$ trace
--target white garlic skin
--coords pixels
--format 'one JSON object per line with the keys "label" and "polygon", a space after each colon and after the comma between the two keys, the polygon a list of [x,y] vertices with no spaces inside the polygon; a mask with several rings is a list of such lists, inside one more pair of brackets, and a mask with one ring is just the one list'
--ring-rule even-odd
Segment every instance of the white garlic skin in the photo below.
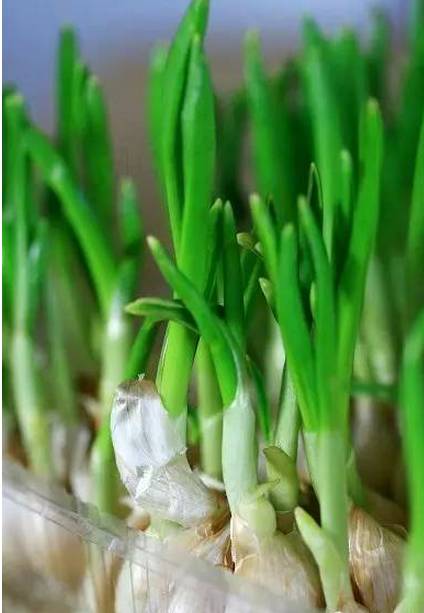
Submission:
{"label": "white garlic skin", "polygon": [[352,579],[356,585],[363,603],[371,613],[393,613],[400,596],[402,564],[405,542],[399,535],[382,526],[363,510],[354,506],[350,511],[349,524],[349,560]]}
{"label": "white garlic skin", "polygon": [[259,539],[249,528],[246,522],[238,516],[233,516],[231,522],[231,531],[232,553],[235,564],[235,574],[248,578],[274,593],[282,596],[286,599],[307,606],[313,607],[322,605],[322,592],[317,568],[309,551],[304,544],[299,534],[295,532],[285,535],[277,531],[273,535]]}
{"label": "white garlic skin", "polygon": [[186,457],[185,438],[185,417],[172,418],[165,409],[154,384],[145,380],[127,381],[118,387],[114,399],[111,417],[111,429],[116,461],[121,479],[135,503],[154,515],[176,522],[185,527],[200,523],[212,514],[216,508],[216,501],[214,496],[205,486],[196,472],[192,471]]}
{"label": "white garlic skin", "polygon": [[15,574],[23,580],[26,572],[31,573],[47,580],[53,580],[72,591],[77,590],[84,576],[86,564],[86,559],[84,545],[81,539],[48,519],[6,498],[3,502],[3,553],[4,567],[9,575]]}

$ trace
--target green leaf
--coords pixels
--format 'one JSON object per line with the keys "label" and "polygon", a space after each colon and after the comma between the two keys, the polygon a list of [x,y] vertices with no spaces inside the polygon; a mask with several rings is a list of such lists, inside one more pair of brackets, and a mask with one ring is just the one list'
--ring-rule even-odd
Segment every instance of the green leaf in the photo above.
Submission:
{"label": "green leaf", "polygon": [[[342,150],[340,155],[341,173],[341,193],[339,221],[343,223],[343,230],[341,233],[346,242],[349,239],[348,230],[350,226],[353,210],[353,167],[351,155],[346,149]],[[339,228],[336,233],[339,234]]]}
{"label": "green leaf", "polygon": [[267,303],[273,314],[276,321],[277,321],[276,304],[276,300],[275,295],[274,288],[271,282],[266,278],[262,277],[258,279],[262,291]]}
{"label": "green leaf", "polygon": [[422,485],[424,477],[423,449],[424,431],[424,381],[423,377],[424,367],[424,310],[421,311],[412,326],[405,345],[403,357],[401,388],[401,396],[404,442],[404,448],[409,484],[409,491],[411,510],[411,529],[410,538],[421,547],[424,545],[424,491]]}
{"label": "green leaf", "polygon": [[155,170],[160,181],[161,188],[164,189],[164,174],[162,155],[162,135],[163,115],[164,99],[163,101],[164,80],[168,49],[166,45],[158,44],[153,47],[150,59],[149,68],[147,92],[147,115],[150,147],[152,151]]}
{"label": "green leaf", "polygon": [[271,408],[267,397],[263,375],[257,365],[249,358],[248,363],[252,379],[256,393],[256,401],[257,419],[264,440],[266,444],[270,444],[272,435],[271,431],[272,415]]}
{"label": "green leaf", "polygon": [[70,174],[61,157],[43,134],[34,128],[29,128],[26,135],[26,146],[30,156],[41,171],[44,180],[57,196],[63,208],[64,214],[75,232],[85,256],[96,290],[98,299],[104,314],[108,313],[115,282],[117,271],[116,265],[107,240],[92,211],[84,200],[71,178]]}
{"label": "green leaf", "polygon": [[230,330],[242,349],[246,343],[246,327],[243,297],[243,287],[239,248],[237,243],[235,222],[231,205],[227,202],[224,209],[224,298],[225,318]]}
{"label": "green leaf", "polygon": [[259,237],[263,256],[265,261],[265,266],[268,272],[271,282],[275,284],[278,276],[278,251],[274,225],[271,219],[269,211],[260,197],[254,194],[250,199],[250,203],[252,215],[256,231]]}
{"label": "green leaf", "polygon": [[36,315],[40,302],[42,285],[46,282],[50,235],[48,223],[46,219],[40,218],[37,225],[35,236],[28,252],[28,297],[29,303],[28,307],[29,329],[32,330],[35,322]]}
{"label": "green leaf", "polygon": [[74,140],[73,129],[74,131],[74,121],[73,117],[74,109],[74,75],[75,65],[78,60],[78,46],[74,30],[68,26],[61,29],[56,72],[57,125],[58,141],[59,148],[66,162],[73,168],[75,159]]}
{"label": "green leaf", "polygon": [[348,578],[345,572],[345,565],[344,561],[335,545],[333,538],[325,529],[321,528],[309,514],[300,507],[297,507],[295,511],[296,522],[300,533],[304,541],[312,553],[315,559],[319,569],[327,606],[331,610],[337,610],[341,599],[345,598],[348,602],[351,596],[351,588],[347,584]]}
{"label": "green leaf", "polygon": [[140,328],[134,341],[131,347],[125,368],[125,379],[133,379],[145,372],[150,354],[156,337],[157,328],[155,320],[149,317],[147,317]]}
{"label": "green leaf", "polygon": [[215,125],[213,93],[208,68],[206,63],[199,36],[195,36],[192,45],[184,101],[181,115],[183,160],[184,192],[184,202],[181,240],[177,260],[180,269],[194,284],[200,291],[204,290],[207,273],[207,252],[206,247],[208,235],[208,211],[211,204],[215,165]]}
{"label": "green leaf", "polygon": [[332,273],[321,234],[313,217],[312,213],[305,200],[300,199],[300,217],[310,248],[314,265],[316,282],[316,300],[314,316],[315,323],[314,328],[314,340],[317,389],[320,405],[320,424],[332,425],[341,419],[343,424],[345,416],[338,402],[338,390],[335,384],[336,380],[334,376],[334,359],[337,351],[336,340],[336,326],[334,294]]}
{"label": "green leaf", "polygon": [[245,76],[246,90],[253,141],[253,152],[257,185],[263,199],[270,197],[274,203],[275,210],[279,225],[293,218],[294,210],[292,199],[290,182],[288,178],[288,160],[281,159],[281,150],[277,138],[276,125],[278,121],[277,112],[268,81],[265,75],[260,54],[260,44],[258,34],[252,31],[246,35],[244,59],[245,63]]}
{"label": "green leaf", "polygon": [[14,251],[12,257],[14,269],[13,290],[14,320],[14,327],[24,330],[28,324],[29,308],[28,284],[29,280],[28,273],[28,264],[29,222],[28,199],[29,180],[28,175],[27,159],[24,144],[24,140],[27,129],[27,123],[22,95],[14,92],[6,98],[4,112],[7,129],[9,153],[9,163],[6,169],[7,174],[4,178],[7,186],[5,208],[6,212],[14,222],[9,225],[14,235],[9,242]]}
{"label": "green leaf", "polygon": [[174,321],[180,323],[194,332],[198,333],[197,327],[191,315],[180,301],[146,297],[138,299],[132,302],[125,307],[125,311],[130,314],[148,318],[155,322],[164,321]]}
{"label": "green leaf", "polygon": [[323,221],[323,230],[327,253],[332,254],[335,208],[340,195],[340,175],[338,162],[342,144],[339,111],[332,86],[329,72],[330,64],[326,48],[317,31],[311,29],[310,23],[306,28],[303,70],[308,108],[311,118],[314,143],[315,160],[319,170],[322,182],[324,210]]}
{"label": "green leaf", "polygon": [[141,260],[144,236],[144,229],[142,216],[134,182],[130,179],[126,178],[121,181],[120,190],[119,207],[121,238],[123,250],[125,256],[131,256],[137,258],[141,265]]}
{"label": "green leaf", "polygon": [[111,136],[109,130],[107,112],[103,94],[98,81],[94,75],[90,75],[85,83],[83,104],[85,112],[84,139],[84,150],[85,170],[88,186],[87,192],[89,201],[94,208],[99,219],[102,223],[105,231],[109,235],[113,236],[114,170]]}
{"label": "green leaf", "polygon": [[351,237],[345,265],[341,276],[337,307],[339,324],[338,361],[338,371],[347,394],[347,386],[351,376],[354,350],[356,342],[365,287],[367,268],[375,240],[379,214],[380,186],[383,145],[383,135],[382,122],[378,105],[375,100],[370,100],[367,104],[364,114],[360,144],[361,158],[363,173],[360,181],[358,198],[353,215]]}
{"label": "green leaf", "polygon": [[198,34],[202,39],[206,29],[208,14],[208,0],[192,0],[180,24],[168,53],[163,81],[163,98],[162,149],[167,205],[175,251],[178,253],[181,234],[183,199],[182,187],[179,179],[181,170],[179,157],[177,153],[177,145],[179,138],[179,128],[180,114],[187,74],[188,62],[194,34]]}
{"label": "green leaf", "polygon": [[90,76],[88,68],[83,60],[79,59],[75,63],[72,77],[73,81],[72,92],[72,105],[71,109],[72,113],[71,119],[72,123],[70,130],[70,149],[72,157],[67,163],[75,178],[83,175],[81,164],[81,157],[83,145],[84,133],[86,128],[87,116],[86,85]]}
{"label": "green leaf", "polygon": [[357,129],[359,122],[359,114],[365,101],[366,91],[366,69],[364,56],[360,48],[358,37],[356,33],[350,29],[344,28],[338,37],[332,41],[330,46],[331,58],[331,70],[332,86],[335,92],[337,108],[340,115],[340,126],[343,145],[349,150],[356,153],[357,149]]}
{"label": "green leaf", "polygon": [[398,396],[397,387],[392,384],[386,384],[374,382],[365,382],[356,380],[352,380],[351,392],[353,396],[367,396],[389,404],[396,405],[398,401]]}
{"label": "green leaf", "polygon": [[424,114],[423,116],[417,154],[416,158],[414,179],[407,240],[406,252],[407,289],[408,293],[407,304],[409,323],[413,320],[424,303],[424,280],[423,276],[424,256]]}
{"label": "green leaf", "polygon": [[275,437],[274,444],[283,451],[295,462],[297,458],[297,453],[300,423],[300,417],[296,395],[288,367],[286,362],[284,365],[281,382],[277,422],[275,430]]}
{"label": "green leaf", "polygon": [[245,321],[247,322],[247,326],[250,326],[253,319],[252,314],[255,306],[255,302],[258,295],[258,290],[259,288],[258,283],[263,267],[262,259],[255,257],[250,273],[244,283],[244,296],[243,298],[245,314]]}
{"label": "green leaf", "polygon": [[205,297],[210,298],[215,286],[216,280],[216,274],[219,261],[221,257],[222,218],[223,208],[222,201],[217,199],[209,211],[209,231],[207,255],[207,267],[208,275],[206,284],[206,288],[204,293]]}
{"label": "green leaf", "polygon": [[[307,195],[307,200],[308,204],[318,211],[322,217],[322,212],[324,207],[323,194],[321,178],[319,171],[315,163],[311,162],[309,170],[308,184]],[[317,206],[315,206],[313,198],[315,193],[316,195]]]}
{"label": "green leaf", "polygon": [[278,318],[289,367],[296,391],[305,429],[312,430],[319,428],[319,401],[317,393],[315,365],[313,350],[302,302],[298,276],[298,252],[293,225],[287,225],[282,232],[280,245],[279,266],[279,272],[276,285],[278,289],[276,299]]}
{"label": "green leaf", "polygon": [[62,301],[63,295],[61,272],[61,247],[60,242],[61,234],[52,226],[49,237],[48,268],[44,285],[45,295],[44,294],[46,313],[46,326],[48,346],[48,367],[50,402],[54,403],[55,407],[59,414],[62,422],[66,427],[75,427],[78,423],[79,416],[78,411],[78,395],[76,383],[73,377],[74,371],[66,335],[67,316],[69,312],[63,310],[65,306]]}
{"label": "green leaf", "polygon": [[234,354],[223,331],[222,324],[201,295],[192,284],[174,265],[159,242],[152,237],[148,237],[148,244],[157,264],[165,278],[186,305],[196,322],[202,337],[208,345],[214,360],[224,405],[228,406],[234,398],[238,385],[238,380]]}
{"label": "green leaf", "polygon": [[14,284],[15,280],[14,275],[14,220],[10,213],[3,211],[2,228],[2,271],[3,275],[2,280],[3,313],[4,325],[10,326],[12,323],[12,314],[14,306]]}

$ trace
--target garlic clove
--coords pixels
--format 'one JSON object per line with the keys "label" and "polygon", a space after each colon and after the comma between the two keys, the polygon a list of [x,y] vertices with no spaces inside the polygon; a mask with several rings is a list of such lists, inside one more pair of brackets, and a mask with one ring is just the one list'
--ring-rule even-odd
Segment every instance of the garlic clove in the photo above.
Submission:
{"label": "garlic clove", "polygon": [[85,572],[86,560],[84,546],[81,539],[45,517],[11,501],[6,498],[3,502],[3,546],[4,564],[9,573],[14,573],[22,578],[28,572],[47,580],[52,580],[72,590],[76,590],[82,581]]}
{"label": "garlic clove", "polygon": [[119,386],[115,395],[111,418],[111,430],[117,465],[123,482],[135,503],[154,515],[176,522],[187,528],[201,522],[214,512],[217,506],[216,497],[205,486],[196,472],[192,471],[185,454],[185,417],[171,418],[163,406],[161,399],[153,383],[143,380],[125,382]]}
{"label": "garlic clove", "polygon": [[207,561],[216,566],[226,566],[227,547],[230,536],[230,517],[228,509],[224,508],[219,512],[209,518],[197,526],[184,530],[178,532],[169,536],[165,541],[169,547],[189,552],[190,554]]}
{"label": "garlic clove", "polygon": [[[210,593],[203,590],[201,585],[192,586],[181,581],[173,576],[172,572],[168,573],[174,566],[162,565],[156,569],[151,567],[156,561],[152,559],[149,563],[149,573],[146,572],[147,565],[139,565],[126,561],[121,570],[117,583],[115,602],[115,613],[123,613],[133,609],[143,611],[149,596],[149,611],[181,613],[193,613],[204,612],[219,613],[223,610],[223,606],[218,606],[215,592]],[[225,565],[227,561],[229,534],[229,510],[225,507],[200,524],[192,528],[173,530],[164,539],[170,555],[181,560],[181,555],[188,554],[198,557],[214,565]],[[161,565],[159,557],[157,563]]]}
{"label": "garlic clove", "polygon": [[254,581],[263,587],[294,602],[298,602],[306,606],[320,606],[322,602],[322,594],[318,572],[315,564],[308,550],[298,534],[293,532],[287,536],[277,531],[273,535],[260,539],[249,528],[247,522],[238,516],[233,516],[231,520],[231,531],[232,553],[235,564],[235,574],[242,576]]}
{"label": "garlic clove", "polygon": [[350,511],[349,524],[349,559],[352,579],[356,585],[362,601],[371,613],[392,613],[399,599],[401,583],[402,560],[405,542],[399,535],[382,526],[363,510],[354,506]]}
{"label": "garlic clove", "polygon": [[146,570],[142,566],[125,561],[121,569],[118,577],[116,586],[114,607],[115,613],[126,613],[130,611],[144,611],[147,607],[147,591]]}
{"label": "garlic clove", "polygon": [[[167,544],[180,550],[183,548],[191,554],[217,566],[227,567],[228,561],[227,557],[230,534],[229,511],[225,508],[224,511],[211,518],[199,526],[183,531],[167,540]],[[220,591],[213,591],[205,590],[202,585],[181,585],[177,584],[173,591],[168,613],[214,613],[223,613],[225,606],[225,593]]]}
{"label": "garlic clove", "polygon": [[379,523],[384,525],[397,524],[401,526],[405,526],[407,521],[405,512],[397,503],[382,496],[376,492],[371,490],[367,490],[366,494],[369,511],[373,518]]}
{"label": "garlic clove", "polygon": [[201,583],[190,588],[182,586],[174,592],[166,613],[224,613],[225,609],[225,592],[219,591],[209,591]]}
{"label": "garlic clove", "polygon": [[115,607],[114,609],[116,585],[123,563],[122,558],[116,555],[111,551],[104,550],[100,547],[93,544],[87,543],[87,571],[82,585],[80,591],[80,611],[92,611],[95,613],[115,613]]}
{"label": "garlic clove", "polygon": [[363,613],[368,611],[368,610],[358,603],[352,600],[350,600],[342,606],[336,613]]}
{"label": "garlic clove", "polygon": [[354,401],[352,424],[352,434],[357,464],[360,475],[367,486],[383,494],[388,494],[392,488],[393,468],[393,459],[399,451],[399,436],[394,412],[392,407],[368,397],[359,397]]}

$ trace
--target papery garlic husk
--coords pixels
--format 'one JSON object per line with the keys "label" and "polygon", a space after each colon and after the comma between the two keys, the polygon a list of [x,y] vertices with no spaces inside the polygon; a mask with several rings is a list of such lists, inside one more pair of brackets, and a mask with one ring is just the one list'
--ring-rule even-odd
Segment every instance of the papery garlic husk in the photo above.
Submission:
{"label": "papery garlic husk", "polygon": [[395,502],[382,496],[376,492],[371,490],[366,490],[366,499],[370,515],[379,523],[383,525],[390,525],[395,524],[401,526],[405,526],[407,520],[405,511]]}
{"label": "papery garlic husk", "polygon": [[393,459],[399,452],[399,435],[393,408],[367,397],[357,397],[353,405],[352,428],[352,436],[358,470],[361,477],[366,485],[382,494],[389,495],[392,489],[393,467]]}
{"label": "papery garlic husk", "polygon": [[120,501],[123,507],[129,509],[129,514],[126,518],[126,523],[129,527],[142,532],[146,531],[149,527],[151,523],[151,517],[149,513],[144,509],[140,507],[135,506],[131,498],[127,497],[122,497]]}
{"label": "papery garlic husk", "polygon": [[368,610],[358,603],[352,600],[347,601],[342,607],[337,610],[336,613],[363,613],[368,611]]}
{"label": "papery garlic husk", "polygon": [[250,529],[246,521],[239,516],[233,515],[231,522],[231,532],[232,554],[235,565],[235,574],[245,577],[257,583],[263,587],[294,602],[307,606],[320,606],[323,600],[319,577],[318,570],[310,553],[297,532],[291,532],[288,536],[276,531],[273,535],[260,538]]}
{"label": "papery garlic husk", "polygon": [[393,613],[400,596],[402,563],[405,542],[399,535],[382,526],[363,510],[357,507],[352,507],[349,518],[349,559],[351,575],[359,593],[361,600],[371,613]]}
{"label": "papery garlic husk", "polygon": [[[230,525],[228,508],[221,511],[198,526],[182,532],[166,540],[171,549],[185,551],[213,565],[228,568],[228,548],[230,537]],[[216,613],[223,613],[225,605],[224,594],[213,590],[209,591],[200,583],[194,586],[192,581],[179,583],[177,578],[169,606],[168,613]]]}
{"label": "papery garlic husk", "polygon": [[172,613],[223,613],[226,609],[226,596],[225,592],[217,590],[207,590],[208,585],[204,585],[200,582],[196,585],[189,586],[182,585],[174,591],[167,612]]}
{"label": "papery garlic husk", "polygon": [[[118,577],[115,592],[114,613],[126,613],[130,611],[144,612],[147,608],[148,600],[148,583],[146,573],[146,568],[142,565],[136,564],[129,561],[125,561],[122,566]],[[159,608],[155,608],[150,605],[149,611],[159,611]],[[155,574],[152,579],[156,579]]]}
{"label": "papery garlic husk", "polygon": [[111,430],[117,465],[123,482],[134,501],[153,515],[157,515],[188,527],[201,522],[214,512],[217,506],[215,496],[205,486],[197,473],[192,470],[186,458],[185,435],[185,417],[172,418],[165,409],[154,384],[145,380],[139,380],[122,383],[116,391],[111,417]]}
{"label": "papery garlic husk", "polygon": [[93,544],[87,543],[87,571],[82,585],[80,591],[80,607],[81,611],[93,611],[93,613],[115,613],[115,587],[123,562],[122,558],[117,555],[112,551],[105,550],[98,546]]}
{"label": "papery garlic husk", "polygon": [[[183,565],[179,565],[177,576],[170,572],[170,567],[166,563],[161,565],[160,559],[151,561],[158,564],[157,572],[151,568],[147,578],[145,565],[139,565],[129,562],[125,562],[120,573],[117,584],[115,603],[115,613],[125,613],[133,608],[138,611],[143,611],[147,601],[147,591],[149,598],[149,613],[153,611],[173,613],[219,613],[222,609],[217,606],[215,592],[210,593],[200,590],[201,586],[197,586],[194,590],[191,583],[184,582],[184,575],[179,579]],[[198,557],[214,565],[225,566],[227,562],[229,535],[229,513],[227,508],[223,507],[214,515],[195,527],[173,531],[164,539],[169,555],[177,560],[184,560],[186,555]]]}
{"label": "papery garlic husk", "polygon": [[69,473],[69,481],[74,495],[84,502],[90,502],[91,500],[93,491],[90,472],[89,457],[90,446],[92,437],[90,431],[86,428],[81,428],[74,440],[73,450],[70,458]]}
{"label": "papery garlic husk", "polygon": [[228,545],[230,537],[230,516],[228,508],[224,507],[213,515],[200,524],[189,529],[182,530],[166,538],[165,543],[169,548],[187,552],[194,556],[198,557],[216,566],[227,566]]}
{"label": "papery garlic husk", "polygon": [[403,508],[407,508],[408,497],[408,493],[406,473],[404,460],[403,455],[400,451],[394,464],[393,477],[392,476],[391,488],[392,498],[397,504]]}
{"label": "papery garlic husk", "polygon": [[31,577],[39,586],[40,592],[44,588],[46,592],[46,598],[48,602],[49,592],[61,591],[76,593],[83,579],[86,566],[86,559],[84,546],[80,538],[47,518],[5,498],[3,502],[3,557],[4,583],[20,585],[20,589],[28,585]]}

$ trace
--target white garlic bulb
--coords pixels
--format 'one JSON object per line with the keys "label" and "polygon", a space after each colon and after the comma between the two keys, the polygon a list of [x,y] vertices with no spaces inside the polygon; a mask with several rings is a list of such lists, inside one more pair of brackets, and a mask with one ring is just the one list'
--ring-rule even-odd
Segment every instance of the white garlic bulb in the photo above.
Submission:
{"label": "white garlic bulb", "polygon": [[80,538],[45,517],[5,498],[3,505],[3,535],[4,539],[3,550],[5,557],[5,565],[10,563],[22,567],[28,566],[34,572],[46,577],[50,577],[74,590],[80,583],[85,571],[85,555],[84,546]]}
{"label": "white garlic bulb", "polygon": [[349,524],[349,559],[352,578],[357,587],[362,601],[371,613],[392,613],[399,599],[401,584],[402,559],[405,543],[399,535],[382,526],[363,510],[354,506],[350,511]]}
{"label": "white garlic bulb", "polygon": [[153,383],[143,380],[125,382],[119,386],[115,395],[111,418],[111,430],[117,465],[123,482],[135,503],[151,513],[188,527],[199,523],[213,513],[216,508],[215,496],[205,487],[200,478],[190,467],[185,454],[185,420],[183,416],[175,419],[170,416],[163,406],[161,399]]}
{"label": "white garlic bulb", "polygon": [[238,516],[233,516],[231,522],[231,531],[232,553],[235,564],[235,574],[248,578],[275,593],[283,596],[287,599],[308,606],[319,606],[322,602],[322,595],[318,571],[313,559],[297,532],[285,535],[277,531],[272,535],[261,539],[248,527],[247,522]]}

